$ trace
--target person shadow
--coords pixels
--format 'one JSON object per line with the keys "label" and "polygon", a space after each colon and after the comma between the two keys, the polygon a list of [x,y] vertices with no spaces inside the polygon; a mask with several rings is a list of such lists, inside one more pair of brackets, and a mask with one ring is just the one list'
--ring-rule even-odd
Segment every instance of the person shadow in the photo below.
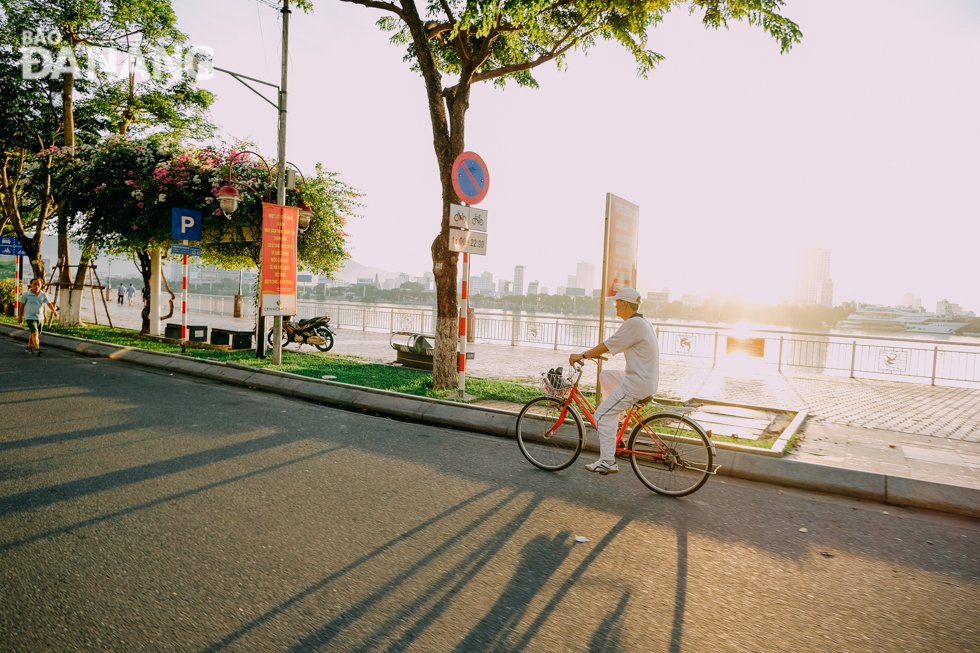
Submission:
{"label": "person shadow", "polygon": [[616,653],[621,650],[622,626],[621,620],[632,593],[626,589],[617,605],[606,617],[598,627],[591,640],[588,649],[589,653]]}
{"label": "person shadow", "polygon": [[454,649],[456,653],[507,651],[512,650],[512,642],[508,641],[523,618],[536,594],[543,588],[569,555],[573,547],[570,532],[564,531],[551,538],[543,534],[537,536],[524,545],[520,553],[521,558],[512,577],[494,605],[480,621]]}

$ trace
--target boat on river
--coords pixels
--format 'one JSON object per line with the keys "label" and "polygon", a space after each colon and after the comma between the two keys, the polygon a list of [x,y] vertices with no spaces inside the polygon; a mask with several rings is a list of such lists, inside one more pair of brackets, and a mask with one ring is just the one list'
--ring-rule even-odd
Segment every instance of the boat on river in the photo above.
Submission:
{"label": "boat on river", "polygon": [[844,320],[838,323],[837,328],[848,329],[899,331],[918,334],[941,334],[950,335],[966,326],[966,321],[953,321],[946,316],[935,313],[929,313],[906,307],[892,307],[868,304],[861,306]]}

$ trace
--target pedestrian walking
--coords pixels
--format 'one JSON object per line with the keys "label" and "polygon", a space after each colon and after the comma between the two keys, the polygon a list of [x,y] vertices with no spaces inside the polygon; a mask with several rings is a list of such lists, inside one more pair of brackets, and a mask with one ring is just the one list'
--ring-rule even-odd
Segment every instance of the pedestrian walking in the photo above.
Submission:
{"label": "pedestrian walking", "polygon": [[599,357],[606,353],[615,354],[623,352],[626,359],[626,371],[602,370],[599,380],[604,400],[595,411],[600,448],[600,459],[586,466],[586,470],[604,475],[618,473],[618,466],[615,460],[615,451],[618,421],[622,413],[637,401],[652,397],[655,393],[659,382],[659,350],[656,333],[651,325],[638,311],[642,296],[634,289],[626,287],[619,290],[614,297],[617,315],[625,321],[617,332],[595,347],[581,354],[571,354],[568,363],[573,364],[585,358]]}
{"label": "pedestrian walking", "polygon": [[131,307],[134,303],[134,299],[136,290],[131,282],[127,290],[127,295],[128,303]]}
{"label": "pedestrian walking", "polygon": [[117,298],[118,304],[123,304],[125,295],[126,293],[126,289],[124,285],[120,282],[117,293],[119,294]]}
{"label": "pedestrian walking", "polygon": [[57,308],[41,290],[41,279],[35,277],[30,283],[29,287],[23,294],[20,300],[17,322],[19,324],[25,321],[29,331],[28,345],[25,351],[30,354],[39,356],[42,352],[39,341],[43,308],[46,303],[57,316]]}

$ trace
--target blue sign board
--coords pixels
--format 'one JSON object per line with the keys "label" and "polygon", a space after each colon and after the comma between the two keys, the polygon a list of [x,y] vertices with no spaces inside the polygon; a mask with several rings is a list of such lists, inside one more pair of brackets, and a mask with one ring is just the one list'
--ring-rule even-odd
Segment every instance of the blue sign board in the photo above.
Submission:
{"label": "blue sign board", "polygon": [[18,239],[15,237],[2,237],[0,240],[0,255],[27,256],[26,251],[21,246]]}
{"label": "blue sign board", "polygon": [[172,238],[175,240],[186,240],[198,242],[202,240],[202,221],[201,212],[193,210],[177,208],[172,208]]}
{"label": "blue sign board", "polygon": [[201,247],[197,246],[185,245],[176,243],[172,243],[170,249],[171,253],[177,255],[200,256],[202,252]]}
{"label": "blue sign board", "polygon": [[463,152],[455,160],[452,168],[451,177],[454,189],[460,200],[469,205],[477,204],[485,198],[488,192],[490,179],[487,165],[480,156],[473,152]]}

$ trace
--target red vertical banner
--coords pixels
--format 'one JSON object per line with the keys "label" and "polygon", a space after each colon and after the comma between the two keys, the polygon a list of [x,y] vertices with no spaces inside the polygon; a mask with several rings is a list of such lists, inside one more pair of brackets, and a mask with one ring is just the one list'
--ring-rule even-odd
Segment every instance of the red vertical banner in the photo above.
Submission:
{"label": "red vertical banner", "polygon": [[639,206],[609,193],[607,204],[607,217],[608,231],[606,235],[607,249],[605,253],[606,269],[607,273],[604,277],[606,285],[604,289],[605,297],[614,296],[622,287],[630,287],[636,289],[637,279],[638,240]]}
{"label": "red vertical banner", "polygon": [[261,305],[262,314],[267,316],[296,315],[296,283],[297,261],[296,245],[298,222],[298,208],[273,204],[263,203],[262,250]]}

